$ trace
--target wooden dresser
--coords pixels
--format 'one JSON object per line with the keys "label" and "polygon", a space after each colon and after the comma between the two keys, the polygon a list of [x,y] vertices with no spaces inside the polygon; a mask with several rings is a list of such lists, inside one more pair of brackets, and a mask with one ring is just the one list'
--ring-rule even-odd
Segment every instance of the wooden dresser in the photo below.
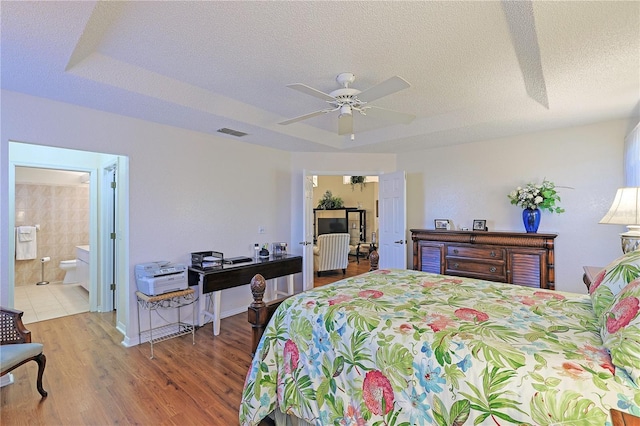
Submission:
{"label": "wooden dresser", "polygon": [[546,289],[555,290],[554,255],[554,240],[557,234],[503,232],[431,230],[411,229],[413,245],[413,269],[435,273],[484,279]]}

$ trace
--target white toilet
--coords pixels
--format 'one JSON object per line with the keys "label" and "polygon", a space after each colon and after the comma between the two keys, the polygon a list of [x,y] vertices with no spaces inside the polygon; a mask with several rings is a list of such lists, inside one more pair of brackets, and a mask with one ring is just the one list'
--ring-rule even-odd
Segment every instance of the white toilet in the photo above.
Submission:
{"label": "white toilet", "polygon": [[76,259],[71,260],[64,260],[60,262],[59,267],[65,271],[65,276],[62,284],[69,284],[78,282],[77,278],[76,269]]}

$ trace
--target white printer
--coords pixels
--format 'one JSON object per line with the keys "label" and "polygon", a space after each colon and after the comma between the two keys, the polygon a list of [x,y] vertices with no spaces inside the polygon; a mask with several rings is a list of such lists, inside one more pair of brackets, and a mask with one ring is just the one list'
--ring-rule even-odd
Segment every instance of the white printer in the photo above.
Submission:
{"label": "white printer", "polygon": [[168,262],[164,261],[158,261],[156,262],[150,262],[139,264],[135,266],[135,274],[138,291],[150,296],[160,295],[166,293],[186,289],[188,288],[187,267],[181,264],[176,264],[172,265]]}

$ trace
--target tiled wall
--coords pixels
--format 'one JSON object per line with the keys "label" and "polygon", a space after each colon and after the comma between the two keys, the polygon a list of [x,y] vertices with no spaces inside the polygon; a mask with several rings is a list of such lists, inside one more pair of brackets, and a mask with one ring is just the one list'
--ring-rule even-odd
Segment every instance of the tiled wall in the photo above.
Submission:
{"label": "tiled wall", "polygon": [[60,260],[66,260],[75,259],[76,255],[75,246],[89,244],[89,185],[68,186],[33,184],[16,184],[15,191],[16,219],[16,226],[40,224],[40,229],[37,233],[37,258],[33,260],[15,260],[15,286],[33,285],[41,280],[41,263],[39,259],[46,256],[51,257],[51,261],[45,264],[45,280],[51,282],[62,281],[64,277],[64,271],[59,268]]}

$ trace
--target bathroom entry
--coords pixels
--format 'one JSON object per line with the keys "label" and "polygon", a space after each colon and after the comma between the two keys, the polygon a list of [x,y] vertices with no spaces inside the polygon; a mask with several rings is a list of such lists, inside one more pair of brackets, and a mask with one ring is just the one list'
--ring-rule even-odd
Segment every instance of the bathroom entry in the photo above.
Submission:
{"label": "bathroom entry", "polygon": [[[89,174],[85,172],[27,167],[15,167],[15,212],[16,246],[14,304],[17,309],[24,311],[23,320],[27,323],[89,311],[89,275],[88,260],[90,229],[90,203]],[[28,241],[22,241],[22,230],[35,229],[33,236],[29,235]]]}
{"label": "bathroom entry", "polygon": [[[115,327],[125,334],[129,324],[127,308],[129,303],[128,232],[128,190],[129,160],[126,156],[8,141],[8,178],[9,232],[13,232],[15,224],[15,168],[22,167],[67,170],[88,173],[90,178],[90,218],[89,243],[90,275],[89,312],[105,312],[114,310],[116,306],[125,308],[116,310]],[[15,289],[14,240],[10,239],[6,255],[11,257],[8,266],[9,284],[7,290],[8,300],[15,300]],[[111,189],[112,175],[115,170],[117,189]],[[111,232],[114,225],[118,228],[116,233]],[[115,287],[115,304],[113,298],[113,287]],[[50,288],[51,284],[39,287]],[[115,244],[111,235],[115,233]]]}

